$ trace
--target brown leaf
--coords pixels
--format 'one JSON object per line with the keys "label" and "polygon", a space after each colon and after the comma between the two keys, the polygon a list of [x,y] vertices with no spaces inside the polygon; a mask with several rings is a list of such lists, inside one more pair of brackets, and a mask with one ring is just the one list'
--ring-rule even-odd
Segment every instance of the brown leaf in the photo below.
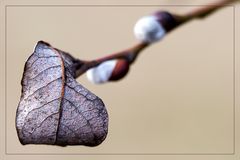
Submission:
{"label": "brown leaf", "polygon": [[34,53],[30,56],[25,65],[22,81],[22,95],[18,107],[16,117],[16,126],[19,139],[22,144],[46,144],[66,146],[67,145],[78,145],[95,146],[103,142],[106,137],[108,129],[108,115],[102,100],[85,88],[74,79],[76,70],[75,59],[67,53],[52,47],[45,42],[39,41],[35,48]]}

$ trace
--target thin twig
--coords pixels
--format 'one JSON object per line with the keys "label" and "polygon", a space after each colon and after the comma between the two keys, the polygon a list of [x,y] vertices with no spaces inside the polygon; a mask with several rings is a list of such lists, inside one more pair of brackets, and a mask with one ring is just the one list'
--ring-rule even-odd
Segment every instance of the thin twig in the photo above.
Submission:
{"label": "thin twig", "polygon": [[180,17],[182,18],[182,22],[186,22],[194,19],[201,19],[206,17],[219,9],[229,5],[232,3],[239,1],[240,0],[219,0],[219,1],[211,3],[207,5],[205,6],[207,7],[198,8],[189,12],[179,16]]}

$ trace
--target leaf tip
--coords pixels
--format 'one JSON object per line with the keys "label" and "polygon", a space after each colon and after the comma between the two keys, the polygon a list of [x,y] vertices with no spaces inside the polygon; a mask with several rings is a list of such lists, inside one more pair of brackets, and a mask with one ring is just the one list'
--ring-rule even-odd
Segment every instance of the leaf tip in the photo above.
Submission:
{"label": "leaf tip", "polygon": [[50,44],[42,40],[40,40],[40,42],[39,40],[34,48],[34,51],[37,51],[38,49],[47,48],[51,46]]}

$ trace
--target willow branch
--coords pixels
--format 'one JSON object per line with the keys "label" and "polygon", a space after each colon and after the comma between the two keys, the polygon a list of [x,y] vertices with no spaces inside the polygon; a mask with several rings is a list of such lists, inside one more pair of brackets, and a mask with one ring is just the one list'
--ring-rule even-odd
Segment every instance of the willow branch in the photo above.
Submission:
{"label": "willow branch", "polygon": [[[131,65],[134,62],[143,49],[151,45],[153,43],[150,43],[142,42],[130,48],[120,52],[114,53],[105,57],[89,61],[76,61],[76,65],[78,66],[79,65],[78,69],[76,71],[76,77],[78,77],[84,73],[89,69],[95,67],[104,62],[109,60],[116,59],[124,59],[128,61]],[[232,3],[239,1],[240,0],[219,0],[218,2],[212,3],[200,8],[195,9],[187,13],[180,15],[182,14],[172,14],[172,15],[175,19],[178,25],[177,25],[172,29],[176,29],[179,26],[188,22],[194,19],[201,19],[206,17],[210,15],[214,12]]]}

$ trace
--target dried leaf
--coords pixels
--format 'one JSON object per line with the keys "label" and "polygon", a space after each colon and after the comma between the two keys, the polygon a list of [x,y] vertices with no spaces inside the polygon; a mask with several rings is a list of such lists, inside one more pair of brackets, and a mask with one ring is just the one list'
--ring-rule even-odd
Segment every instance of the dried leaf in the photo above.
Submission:
{"label": "dried leaf", "polygon": [[22,144],[47,144],[64,146],[69,145],[78,145],[95,146],[103,142],[106,137],[108,129],[108,115],[102,100],[85,88],[74,79],[75,75],[76,67],[74,63],[75,59],[67,53],[52,47],[48,44],[40,40],[35,48],[34,53],[30,56],[25,65],[22,81],[22,95],[18,107],[16,117],[16,126],[19,139]]}

